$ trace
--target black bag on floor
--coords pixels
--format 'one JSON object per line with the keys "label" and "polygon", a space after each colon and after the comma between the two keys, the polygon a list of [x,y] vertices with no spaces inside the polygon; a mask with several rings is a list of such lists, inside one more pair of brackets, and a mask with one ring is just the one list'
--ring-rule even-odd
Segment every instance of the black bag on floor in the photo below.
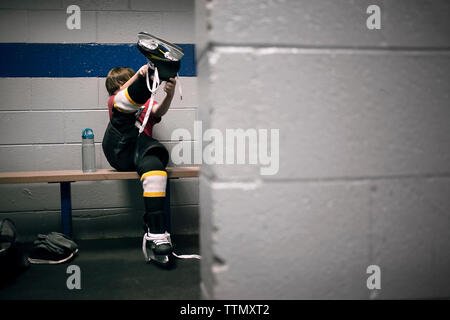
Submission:
{"label": "black bag on floor", "polygon": [[25,255],[21,244],[17,243],[17,232],[16,227],[12,220],[5,218],[7,219],[0,220],[0,285],[11,281],[27,268],[29,267],[29,263]]}

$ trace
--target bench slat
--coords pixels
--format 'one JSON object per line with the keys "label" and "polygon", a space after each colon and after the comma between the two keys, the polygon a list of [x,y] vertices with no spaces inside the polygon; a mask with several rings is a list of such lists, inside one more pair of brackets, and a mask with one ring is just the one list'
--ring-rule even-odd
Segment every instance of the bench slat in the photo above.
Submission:
{"label": "bench slat", "polygon": [[[91,173],[83,173],[82,170],[67,170],[45,171],[13,172],[0,172],[0,184],[21,183],[59,182],[82,181],[116,180],[139,179],[137,172],[121,172],[111,169],[99,169],[95,172]],[[199,177],[199,167],[171,167],[167,169],[169,179],[170,178],[178,178]]]}

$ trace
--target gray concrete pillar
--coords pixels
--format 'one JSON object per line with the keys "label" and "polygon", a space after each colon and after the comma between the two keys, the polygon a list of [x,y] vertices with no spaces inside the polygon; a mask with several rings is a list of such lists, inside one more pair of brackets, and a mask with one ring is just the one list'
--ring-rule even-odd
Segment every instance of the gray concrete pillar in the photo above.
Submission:
{"label": "gray concrete pillar", "polygon": [[[279,167],[275,174],[263,175],[261,169],[267,167],[259,156],[255,165],[248,161],[253,150],[247,142],[245,164],[202,163],[200,183],[202,282],[203,296],[210,299],[364,299],[441,298],[450,296],[450,112],[449,104],[450,76],[449,1],[410,1],[290,0],[211,1],[197,0],[196,7],[199,113],[203,131],[216,128],[226,140],[228,129],[244,129],[252,142],[251,131],[279,129],[279,141],[259,136],[254,148],[261,148],[261,141],[267,140],[272,153],[279,147]],[[374,4],[380,9],[380,29],[371,29],[375,12],[367,9]],[[371,265],[379,266],[381,289],[373,288],[372,270]],[[239,149],[223,147],[224,159],[229,152]],[[211,142],[203,141],[203,149]]]}

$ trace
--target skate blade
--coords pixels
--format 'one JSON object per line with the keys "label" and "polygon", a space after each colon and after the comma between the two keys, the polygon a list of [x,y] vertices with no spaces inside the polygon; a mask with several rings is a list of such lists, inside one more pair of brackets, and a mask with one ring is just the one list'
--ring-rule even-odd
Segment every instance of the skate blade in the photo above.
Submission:
{"label": "skate blade", "polygon": [[152,263],[161,268],[169,270],[173,268],[174,266],[174,260],[172,259],[167,255],[154,255],[154,257],[152,258],[150,258],[149,263]]}
{"label": "skate blade", "polygon": [[[181,47],[169,42],[159,38],[146,32],[138,32],[138,45],[139,45],[149,50],[154,50],[158,48],[158,47],[162,47],[165,51],[162,52],[166,58],[176,61],[180,60],[183,57],[184,53]],[[167,56],[166,53],[170,53]]]}
{"label": "skate blade", "polygon": [[169,257],[166,255],[153,255],[155,256],[151,259],[158,263],[163,264],[168,264],[169,262]]}
{"label": "skate blade", "polygon": [[157,255],[150,251],[149,253],[148,251],[148,262],[154,262],[160,265],[168,265],[170,262],[169,256],[167,255]]}

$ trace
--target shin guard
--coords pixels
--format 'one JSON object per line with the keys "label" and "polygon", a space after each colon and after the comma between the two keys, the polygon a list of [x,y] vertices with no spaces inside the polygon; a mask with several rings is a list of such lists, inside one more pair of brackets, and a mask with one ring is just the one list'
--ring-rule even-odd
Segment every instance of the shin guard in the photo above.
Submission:
{"label": "shin guard", "polygon": [[167,172],[160,170],[153,170],[144,173],[141,177],[141,180],[143,188],[143,194],[146,212],[145,211],[144,219],[146,226],[153,233],[164,233],[165,229],[164,210],[163,212],[167,179]]}
{"label": "shin guard", "polygon": [[[139,110],[140,107],[145,104],[150,97],[152,93],[148,90],[145,77],[138,76],[134,82],[128,87],[122,90],[117,93],[114,99],[114,107],[121,112],[126,113],[133,113]],[[151,70],[148,71],[151,73]]]}
{"label": "shin guard", "polygon": [[129,92],[128,88],[126,88],[115,95],[114,100],[113,106],[119,111],[123,113],[133,113],[137,112],[142,105],[142,104],[138,103],[131,98]]}
{"label": "shin guard", "polygon": [[146,172],[141,176],[141,180],[143,188],[143,197],[165,197],[166,186],[167,182],[167,172],[160,170],[154,170]]}

